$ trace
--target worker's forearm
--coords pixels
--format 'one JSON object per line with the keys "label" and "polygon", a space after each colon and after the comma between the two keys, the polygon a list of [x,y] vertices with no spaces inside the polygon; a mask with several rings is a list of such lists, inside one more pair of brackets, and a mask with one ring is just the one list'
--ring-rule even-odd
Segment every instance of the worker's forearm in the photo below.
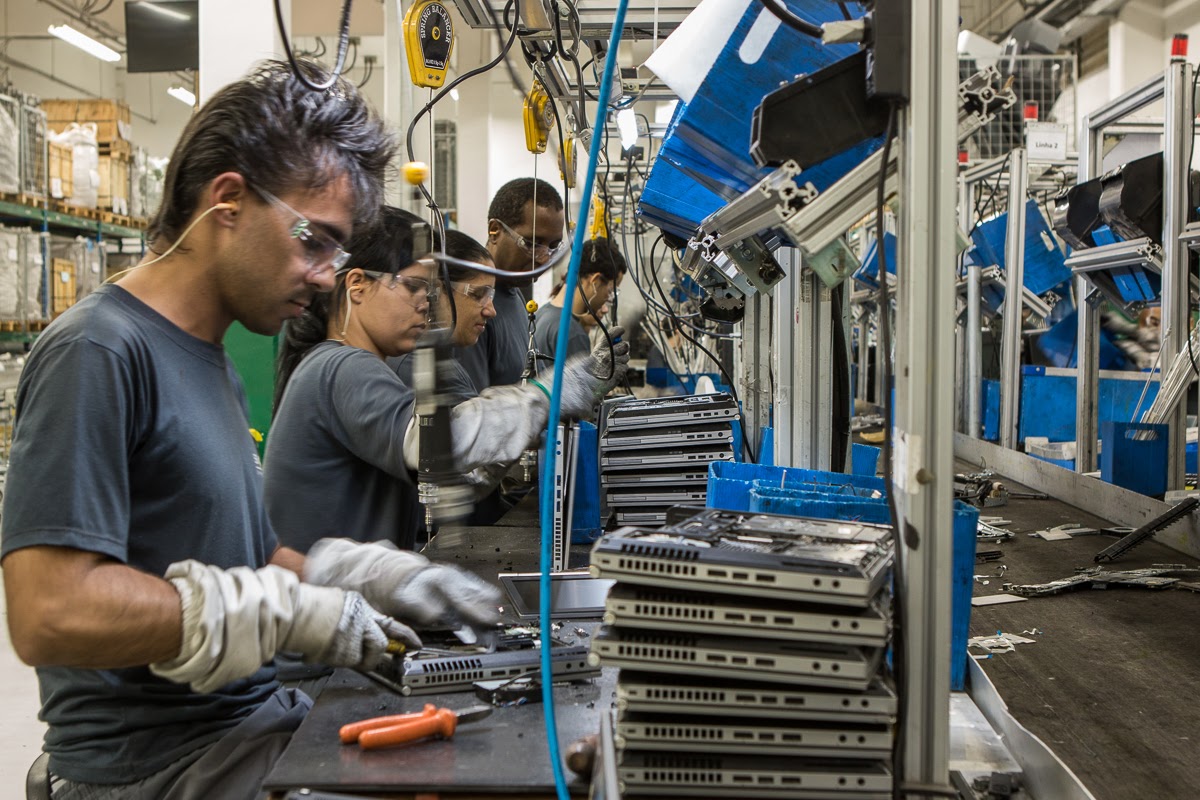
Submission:
{"label": "worker's forearm", "polygon": [[269,561],[270,564],[289,570],[295,573],[303,579],[304,575],[303,571],[306,558],[304,554],[288,547],[278,546]]}
{"label": "worker's forearm", "polygon": [[174,658],[180,651],[182,622],[180,597],[168,581],[96,555],[52,547],[31,547],[8,554],[3,563],[9,627],[14,648],[21,659],[32,666],[66,666],[92,668],[117,668],[138,666]]}

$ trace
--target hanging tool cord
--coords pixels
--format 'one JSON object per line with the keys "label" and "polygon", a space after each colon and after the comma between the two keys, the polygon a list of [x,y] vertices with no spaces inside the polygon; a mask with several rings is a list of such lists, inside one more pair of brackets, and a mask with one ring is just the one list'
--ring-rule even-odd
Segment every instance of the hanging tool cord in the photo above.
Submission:
{"label": "hanging tool cord", "polygon": [[[561,419],[560,404],[566,358],[560,358],[555,361],[544,455],[546,470],[540,489],[541,545],[539,595],[541,650],[541,677],[544,713],[549,753],[558,800],[570,800],[562,765],[553,701],[550,564],[552,559],[554,481],[550,471],[558,445],[557,429]],[[597,109],[590,145],[589,161],[580,202],[581,211],[590,208],[602,140],[601,130],[607,125],[607,104],[603,100]],[[607,98],[616,64],[617,47],[622,35],[628,0],[620,0],[614,19],[598,94],[599,98]],[[582,212],[574,233],[571,258],[563,287],[564,297],[573,299],[577,286],[585,228]],[[569,328],[572,316],[568,313],[561,316],[556,343],[556,353],[568,352]]]}

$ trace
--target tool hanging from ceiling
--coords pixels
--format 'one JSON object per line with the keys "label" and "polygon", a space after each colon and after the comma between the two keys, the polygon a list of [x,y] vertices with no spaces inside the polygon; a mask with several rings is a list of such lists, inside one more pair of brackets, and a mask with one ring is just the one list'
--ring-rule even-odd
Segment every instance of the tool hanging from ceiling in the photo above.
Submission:
{"label": "tool hanging from ceiling", "polygon": [[545,153],[550,132],[556,121],[555,113],[548,94],[540,81],[535,78],[529,91],[524,100],[523,116],[526,146],[528,150],[536,155]]}
{"label": "tool hanging from ceiling", "polygon": [[425,0],[410,6],[403,20],[404,39],[411,81],[417,86],[436,89],[442,88],[448,69],[454,43],[454,23],[447,8],[437,0]]}

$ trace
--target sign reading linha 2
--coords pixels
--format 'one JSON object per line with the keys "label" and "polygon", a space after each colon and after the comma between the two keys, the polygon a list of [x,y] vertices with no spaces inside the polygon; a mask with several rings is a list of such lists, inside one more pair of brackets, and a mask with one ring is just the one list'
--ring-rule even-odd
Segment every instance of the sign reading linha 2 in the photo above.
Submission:
{"label": "sign reading linha 2", "polygon": [[414,3],[405,15],[403,26],[411,80],[417,86],[437,89],[443,85],[454,40],[453,21],[446,7],[436,0]]}

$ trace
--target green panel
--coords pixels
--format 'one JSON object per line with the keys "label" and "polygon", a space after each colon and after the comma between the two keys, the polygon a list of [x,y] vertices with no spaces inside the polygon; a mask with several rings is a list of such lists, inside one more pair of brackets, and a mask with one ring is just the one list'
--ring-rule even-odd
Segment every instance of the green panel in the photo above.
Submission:
{"label": "green panel", "polygon": [[[265,437],[270,427],[274,380],[274,365],[277,346],[277,337],[268,337],[252,333],[238,323],[234,323],[225,336],[224,347],[231,358],[244,384],[249,404],[251,425]],[[265,446],[260,442],[260,456]]]}

